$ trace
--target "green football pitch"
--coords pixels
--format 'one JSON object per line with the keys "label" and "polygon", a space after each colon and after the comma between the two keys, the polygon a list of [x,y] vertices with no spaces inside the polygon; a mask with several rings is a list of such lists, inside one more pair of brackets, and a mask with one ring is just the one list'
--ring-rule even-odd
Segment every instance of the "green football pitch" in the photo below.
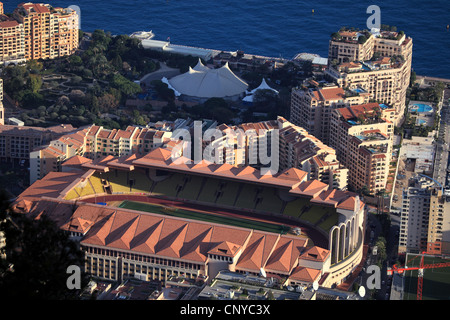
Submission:
{"label": "green football pitch", "polygon": [[285,234],[291,229],[287,226],[240,218],[234,217],[228,217],[200,212],[175,208],[167,208],[162,206],[146,203],[125,200],[117,207],[128,209],[159,214],[189,219],[194,220],[198,220],[207,222],[233,226],[251,229],[274,233]]}
{"label": "green football pitch", "polygon": [[[450,267],[439,268],[425,269],[423,279],[422,300],[450,300]],[[405,271],[404,278],[404,300],[417,300],[418,270],[411,270],[409,271]],[[421,255],[412,254],[408,254],[406,258],[407,264],[406,262],[407,267],[416,267],[420,265]],[[444,259],[437,257],[425,256],[424,261],[424,265],[428,264],[449,263],[450,259]]]}

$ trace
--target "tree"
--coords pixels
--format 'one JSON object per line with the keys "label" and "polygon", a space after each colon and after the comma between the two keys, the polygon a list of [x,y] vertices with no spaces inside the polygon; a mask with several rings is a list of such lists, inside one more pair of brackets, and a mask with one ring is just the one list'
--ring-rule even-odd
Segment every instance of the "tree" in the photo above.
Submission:
{"label": "tree", "polygon": [[110,94],[111,93],[107,93],[97,99],[98,101],[98,107],[101,112],[106,112],[117,109],[119,102],[114,95]]}
{"label": "tree", "polygon": [[360,196],[365,196],[363,195],[367,196],[370,195],[369,188],[368,189],[367,185],[363,185],[365,186],[362,186],[362,188],[358,189],[357,192]]}
{"label": "tree", "polygon": [[[84,255],[75,242],[69,239],[67,234],[56,226],[54,222],[44,215],[38,220],[33,219],[26,215],[12,212],[3,200],[1,206],[3,216],[7,218],[0,224],[0,231],[4,232],[5,240],[5,245],[2,249],[2,253],[6,254],[6,258],[1,261],[0,270],[0,297],[11,299],[76,299],[80,292],[68,289],[67,284],[68,275],[67,268],[72,265],[81,266],[84,260]],[[87,282],[87,277],[82,272],[81,279],[82,288]]]}
{"label": "tree", "polygon": [[386,240],[385,238],[380,236],[377,239],[375,246],[377,246],[377,254],[378,264],[381,268],[381,266],[386,258],[387,258],[386,247]]}
{"label": "tree", "polygon": [[138,93],[142,91],[141,87],[138,84],[131,81],[119,74],[114,74],[111,79],[110,82],[111,87],[118,89],[121,92],[127,96],[130,96]]}
{"label": "tree", "polygon": [[152,82],[152,85],[160,98],[167,101],[172,101],[176,98],[175,97],[174,91],[169,88],[168,89],[168,85],[159,80],[157,80]]}
{"label": "tree", "polygon": [[42,84],[42,79],[39,75],[31,74],[27,81],[27,86],[32,93],[38,93],[41,88]]}
{"label": "tree", "polygon": [[83,62],[80,56],[75,55],[71,55],[68,59],[70,64],[72,65],[70,66],[81,66]]}

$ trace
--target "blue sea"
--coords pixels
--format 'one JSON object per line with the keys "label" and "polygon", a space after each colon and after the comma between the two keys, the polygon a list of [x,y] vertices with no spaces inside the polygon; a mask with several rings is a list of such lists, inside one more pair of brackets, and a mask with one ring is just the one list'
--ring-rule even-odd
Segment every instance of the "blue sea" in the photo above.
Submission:
{"label": "blue sea", "polygon": [[[88,32],[98,29],[109,31],[113,34],[130,34],[135,31],[152,30],[155,34],[155,39],[164,40],[170,37],[172,43],[221,50],[242,50],[247,53],[276,57],[293,58],[297,53],[305,52],[318,54],[323,57],[327,57],[329,36],[343,26],[350,26],[364,29],[370,14],[365,13],[369,5],[378,5],[381,10],[381,23],[395,26],[413,38],[413,69],[420,75],[450,78],[450,30],[446,28],[450,23],[450,1],[446,0],[424,1],[413,0],[365,1],[321,1],[272,0],[268,1],[246,0],[225,0],[221,1],[154,0],[150,1],[136,0],[120,1],[64,0],[50,1],[41,0],[55,6],[67,7],[74,4],[81,8],[81,29]],[[11,12],[23,0],[4,0],[5,12]]]}

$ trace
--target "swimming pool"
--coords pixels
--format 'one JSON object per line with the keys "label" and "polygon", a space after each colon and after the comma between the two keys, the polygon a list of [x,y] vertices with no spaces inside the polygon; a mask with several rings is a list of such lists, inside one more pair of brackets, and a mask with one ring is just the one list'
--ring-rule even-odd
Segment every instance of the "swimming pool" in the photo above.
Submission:
{"label": "swimming pool", "polygon": [[433,108],[429,105],[427,104],[418,103],[411,105],[410,108],[409,107],[410,111],[422,113],[432,112],[433,110]]}
{"label": "swimming pool", "polygon": [[422,119],[418,119],[417,121],[417,125],[426,125],[427,123],[427,121]]}

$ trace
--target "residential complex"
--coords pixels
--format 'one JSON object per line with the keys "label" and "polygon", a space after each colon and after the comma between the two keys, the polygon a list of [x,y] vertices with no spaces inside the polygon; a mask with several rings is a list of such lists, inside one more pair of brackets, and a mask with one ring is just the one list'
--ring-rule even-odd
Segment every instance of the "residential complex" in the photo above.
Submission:
{"label": "residential complex", "polygon": [[151,128],[143,128],[135,126],[129,126],[126,130],[106,129],[100,126],[92,125],[57,137],[56,139],[44,143],[38,141],[30,153],[30,184],[42,178],[51,171],[62,171],[61,164],[66,160],[78,155],[91,159],[94,159],[110,155],[113,156],[129,156],[133,154],[141,155],[147,153],[155,148],[163,146],[169,142],[172,132],[165,127]]}
{"label": "residential complex", "polygon": [[[397,125],[402,121],[406,100],[406,90],[409,84],[412,58],[412,39],[407,37],[402,33],[382,32],[378,34],[345,30],[341,30],[337,33],[333,34],[329,46],[328,68],[324,71],[325,75],[333,84],[320,84],[315,81],[311,81],[307,84],[293,89],[291,96],[291,109],[290,118],[293,123],[302,127],[325,143],[329,143],[330,116],[333,109],[348,106],[373,102],[383,103],[387,108],[392,109],[387,119]],[[365,41],[357,40],[361,36]]]}
{"label": "residential complex", "polygon": [[4,125],[5,123],[5,112],[3,104],[3,79],[0,78],[0,125]]}
{"label": "residential complex", "polygon": [[69,55],[73,54],[78,47],[79,41],[79,18],[76,12],[69,8],[55,8],[48,4],[21,3],[14,11],[11,17],[2,14],[0,17],[0,63],[17,63],[33,59],[50,59]]}
{"label": "residential complex", "polygon": [[[211,141],[206,139],[202,141],[202,151],[203,159],[212,163],[227,164],[238,167],[249,165],[258,169],[263,167],[259,155],[260,150],[271,153],[271,136],[274,130],[278,130],[278,147],[274,150],[279,158],[279,164],[278,171],[290,168],[296,168],[307,172],[310,179],[316,179],[334,188],[346,191],[348,170],[338,160],[334,149],[326,145],[302,128],[294,125],[281,116],[276,120],[242,124],[235,126],[228,126],[224,124],[217,126],[213,123],[202,121],[202,132],[216,128],[222,135]],[[161,122],[150,127],[129,126],[124,130],[111,130],[95,125],[75,130],[43,145],[37,145],[30,154],[30,183],[42,178],[50,171],[61,171],[61,163],[75,155],[79,155],[91,159],[95,159],[110,155],[119,156],[142,155],[160,147],[173,151],[174,156],[187,156],[186,150],[192,150],[192,145],[180,140],[175,136],[178,128],[186,129],[188,133],[193,133],[193,122],[179,119],[177,123]],[[235,132],[242,132],[242,136],[227,134],[229,129]],[[190,159],[195,160],[191,154]]]}
{"label": "residential complex", "polygon": [[400,232],[399,245],[398,249],[399,253],[420,253],[424,251],[430,254],[448,254],[450,251],[450,242],[447,235],[449,232],[449,215],[444,213],[450,212],[450,202],[446,201],[443,192],[442,186],[431,178],[420,174],[411,178],[409,182],[409,186],[403,190]]}
{"label": "residential complex", "polygon": [[20,63],[26,61],[25,56],[25,46],[24,25],[11,18],[10,18],[5,15],[0,15],[0,62],[8,64],[9,63]]}
{"label": "residential complex", "polygon": [[348,180],[348,168],[344,167],[337,157],[335,149],[325,144],[314,136],[308,133],[306,130],[287,121],[283,118],[279,116],[278,120],[280,124],[279,139],[280,139],[279,148],[280,169],[295,168],[308,172],[309,178],[320,181],[328,185],[332,188],[342,190],[347,190]]}
{"label": "residential complex", "polygon": [[293,88],[291,96],[290,118],[292,123],[303,128],[326,144],[329,143],[331,113],[333,109],[350,105],[369,103],[369,94],[352,94],[342,88],[335,85],[321,87],[316,81],[310,81],[309,84],[301,87]]}
{"label": "residential complex", "polygon": [[203,149],[211,148],[212,152],[205,152],[205,160],[216,163],[225,163],[235,166],[249,165],[256,168],[261,168],[268,165],[262,163],[259,155],[260,151],[265,155],[277,156],[279,160],[279,170],[284,170],[290,168],[296,168],[308,172],[309,178],[318,180],[340,190],[346,190],[348,170],[342,166],[336,157],[335,150],[324,143],[301,127],[295,125],[278,115],[277,120],[241,124],[234,126],[230,126],[223,124],[216,127],[223,134],[210,142],[204,142]]}
{"label": "residential complex", "polygon": [[11,161],[29,160],[30,154],[34,149],[46,144],[50,142],[50,141],[75,130],[75,128],[70,125],[62,125],[45,128],[39,127],[8,125],[0,125],[0,157],[1,161],[6,161],[13,162]]}
{"label": "residential complex", "polygon": [[354,191],[366,188],[369,193],[374,194],[385,188],[388,177],[393,144],[394,125],[383,116],[389,114],[391,110],[385,109],[377,103],[366,104],[334,109],[332,113],[330,128],[330,144],[336,151],[338,158],[341,162],[349,171],[349,184]]}
{"label": "residential complex", "polygon": [[368,32],[350,31],[344,29],[332,35],[329,45],[329,65],[325,72],[330,79],[341,87],[358,92],[367,92],[372,100],[392,106],[395,110],[394,124],[399,125],[403,119],[406,100],[406,91],[409,85],[412,61],[412,39],[408,37],[402,32],[393,32],[383,31],[372,34]]}

